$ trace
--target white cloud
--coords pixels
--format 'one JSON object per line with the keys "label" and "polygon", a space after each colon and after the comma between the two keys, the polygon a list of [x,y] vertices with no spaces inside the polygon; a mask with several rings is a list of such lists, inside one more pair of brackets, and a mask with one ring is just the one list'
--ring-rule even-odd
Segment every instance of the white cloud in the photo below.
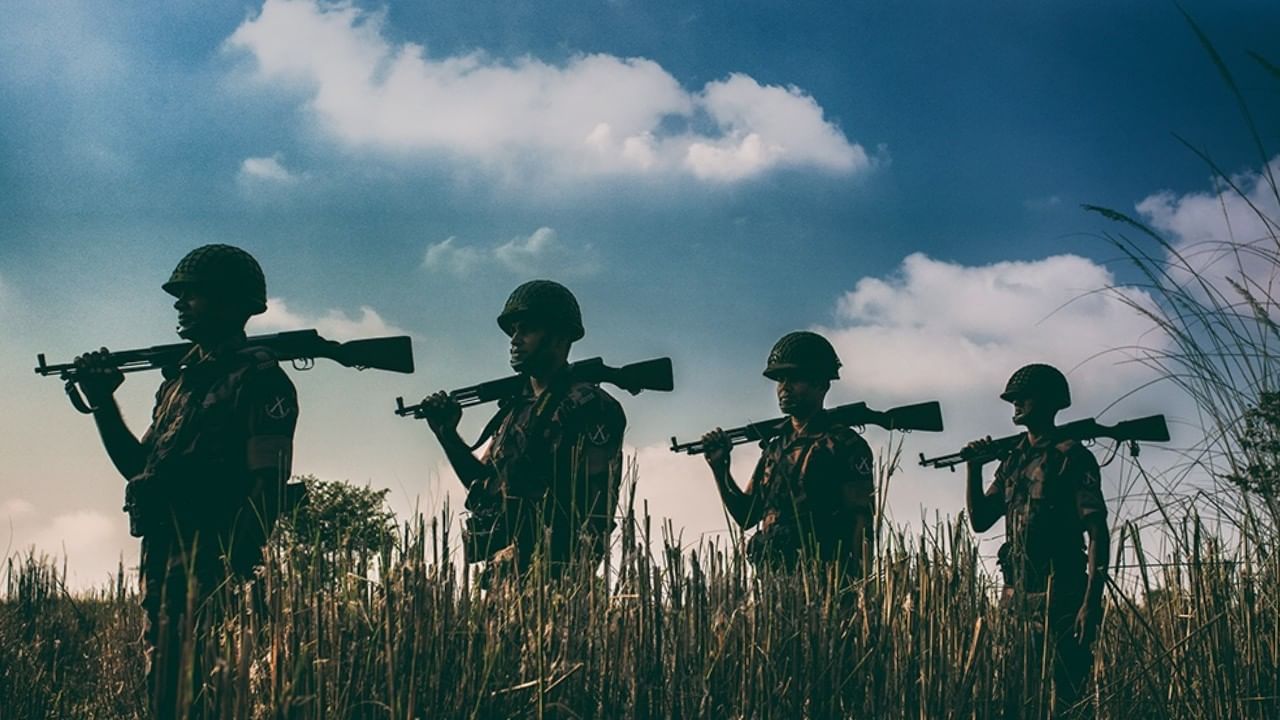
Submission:
{"label": "white cloud", "polygon": [[[309,108],[327,131],[350,146],[397,152],[408,150],[437,151],[509,167],[534,160],[540,178],[550,175],[685,173],[710,181],[738,181],[777,167],[806,167],[841,173],[861,172],[872,164],[861,146],[848,140],[813,98],[794,87],[763,86],[746,75],[733,74],[693,92],[652,60],[596,54],[575,56],[560,66],[526,56],[505,62],[478,52],[434,59],[421,44],[392,42],[383,31],[384,13],[366,13],[348,4],[322,4],[312,0],[267,0],[257,16],[247,20],[228,38],[227,45],[253,55],[261,81],[297,85],[309,93]],[[706,121],[712,126],[706,133],[671,129]]]}
{"label": "white cloud", "polygon": [[35,506],[30,502],[20,498],[11,498],[0,504],[0,516],[7,517],[13,519],[21,518],[35,513]]}
{"label": "white cloud", "polygon": [[24,556],[33,550],[37,557],[46,556],[61,565],[65,560],[68,577],[68,590],[73,591],[101,587],[115,571],[121,559],[125,559],[126,568],[136,566],[137,545],[128,535],[124,513],[107,514],[93,509],[75,510],[47,518],[40,515],[32,504],[22,500],[11,500],[5,503],[5,509],[18,509],[9,518],[13,533],[10,546],[11,553]]}
{"label": "white cloud", "polygon": [[280,154],[266,157],[253,157],[247,158],[242,162],[239,174],[240,182],[263,182],[281,184],[292,184],[298,180],[299,176],[291,172],[283,166]]}
{"label": "white cloud", "polygon": [[465,275],[480,265],[492,261],[518,275],[586,276],[599,271],[598,254],[592,244],[570,245],[562,240],[552,227],[540,227],[528,236],[518,236],[494,247],[485,249],[459,244],[455,236],[427,247],[423,264],[428,270],[447,271],[459,275]]}
{"label": "white cloud", "polygon": [[362,338],[411,334],[383,319],[377,311],[367,306],[362,306],[358,315],[352,316],[339,309],[330,309],[319,315],[309,315],[293,311],[283,298],[269,298],[266,313],[252,317],[247,330],[252,334],[256,334],[313,328],[326,338],[333,340],[348,340]]}
{"label": "white cloud", "polygon": [[432,270],[444,270],[457,275],[465,275],[485,260],[485,253],[473,247],[460,245],[454,235],[445,240],[428,246],[423,263],[423,267]]}
{"label": "white cloud", "polygon": [[[1280,201],[1265,172],[1246,172],[1230,178],[1235,190],[1219,179],[1213,192],[1199,192],[1180,195],[1167,191],[1152,194],[1137,204],[1136,209],[1147,223],[1168,236],[1193,269],[1207,273],[1214,282],[1227,275],[1238,279],[1243,274],[1263,287],[1269,287],[1278,279],[1276,258],[1280,241]],[[1234,254],[1226,247],[1227,243],[1256,244],[1261,252]],[[1280,177],[1280,155],[1269,163],[1267,169],[1272,177]]]}

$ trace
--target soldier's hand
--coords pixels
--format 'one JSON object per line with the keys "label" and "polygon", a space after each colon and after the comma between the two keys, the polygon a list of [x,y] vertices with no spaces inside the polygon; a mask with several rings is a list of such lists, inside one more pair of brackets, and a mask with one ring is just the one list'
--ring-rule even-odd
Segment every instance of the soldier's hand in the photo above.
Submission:
{"label": "soldier's hand", "polygon": [[1077,642],[1086,646],[1092,644],[1097,629],[1100,616],[1100,607],[1087,599],[1082,605],[1076,616],[1073,627],[1073,635]]}
{"label": "soldier's hand", "polygon": [[727,435],[721,428],[717,427],[703,436],[701,440],[704,448],[704,457],[714,471],[728,470],[732,445]]}
{"label": "soldier's hand", "polygon": [[980,464],[986,461],[990,448],[994,442],[990,435],[971,442],[966,445],[963,450],[963,456],[970,458],[969,463],[977,462]]}
{"label": "soldier's hand", "polygon": [[439,391],[423,399],[422,407],[417,416],[426,419],[433,432],[438,435],[448,431],[456,431],[462,416],[462,409],[460,404],[443,391]]}
{"label": "soldier's hand", "polygon": [[76,368],[75,379],[91,406],[97,407],[110,399],[124,381],[124,373],[117,368],[108,364],[109,350],[104,347],[76,357],[73,362]]}

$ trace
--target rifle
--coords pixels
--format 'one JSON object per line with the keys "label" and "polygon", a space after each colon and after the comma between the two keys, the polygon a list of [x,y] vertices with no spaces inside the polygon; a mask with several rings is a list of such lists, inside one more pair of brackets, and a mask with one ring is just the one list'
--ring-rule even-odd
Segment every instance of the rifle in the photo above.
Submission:
{"label": "rifle", "polygon": [[[569,369],[571,379],[578,382],[609,383],[634,395],[646,390],[670,392],[674,388],[671,358],[664,357],[635,363],[616,368],[605,365],[601,357],[596,357],[571,363]],[[528,379],[523,375],[513,375],[507,377],[451,391],[448,396],[464,408],[494,401],[499,401],[518,396],[527,385]],[[403,397],[397,397],[395,414],[402,417],[424,418],[424,404],[405,405]]]}
{"label": "rifle", "polygon": [[[847,426],[876,425],[889,430],[939,432],[943,427],[939,402],[933,401],[877,411],[869,408],[865,402],[846,404],[825,411],[832,423]],[[778,418],[773,420],[754,423],[725,431],[732,445],[755,441],[763,442],[780,434],[785,426],[786,418]],[[705,448],[701,440],[682,443],[671,437],[671,452],[684,452],[691,455],[705,453]]]}
{"label": "rifle", "polygon": [[[1170,438],[1165,417],[1160,414],[1119,422],[1110,426],[1104,425],[1091,418],[1070,422],[1055,429],[1052,436],[1055,441],[1072,440],[1083,441],[1104,438],[1133,443],[1136,449],[1136,442],[1167,442]],[[958,452],[927,459],[921,452],[920,465],[929,467],[954,469],[955,465],[967,462],[985,463],[1006,457],[1027,436],[1025,432],[993,440],[981,453],[963,449]]]}
{"label": "rifle", "polygon": [[[262,347],[268,349],[279,359],[291,361],[295,369],[307,370],[314,366],[314,358],[328,358],[345,366],[362,370],[369,368],[411,374],[414,369],[411,341],[408,336],[362,339],[345,342],[332,341],[324,338],[314,329],[309,329],[248,337],[246,347]],[[185,342],[110,353],[105,360],[108,366],[129,373],[176,366],[194,347],[193,343]],[[45,354],[37,355],[38,364],[34,371],[41,376],[58,375],[65,383],[65,390],[73,406],[81,413],[88,414],[94,411],[76,387],[79,371],[73,363],[47,364]]]}

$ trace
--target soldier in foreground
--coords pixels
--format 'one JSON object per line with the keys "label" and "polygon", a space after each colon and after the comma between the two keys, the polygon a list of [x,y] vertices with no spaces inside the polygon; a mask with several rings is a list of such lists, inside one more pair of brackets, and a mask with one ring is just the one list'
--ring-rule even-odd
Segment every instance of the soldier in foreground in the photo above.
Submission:
{"label": "soldier in foreground", "polygon": [[770,353],[764,375],[777,383],[778,406],[787,417],[783,431],[763,444],[763,453],[745,490],[740,489],[730,472],[731,443],[720,428],[704,435],[705,455],[726,510],[743,530],[760,525],[748,544],[748,554],[755,563],[776,563],[792,569],[803,556],[839,561],[847,576],[860,576],[873,545],[874,484],[872,451],[864,439],[849,427],[830,423],[824,410],[825,398],[842,365],[828,340],[812,332],[792,332],[779,340]]}
{"label": "soldier in foreground", "polygon": [[[259,348],[246,347],[244,327],[250,317],[266,310],[265,279],[257,261],[244,250],[222,244],[197,248],[183,258],[162,288],[177,299],[178,334],[196,346],[176,367],[168,369],[157,394],[150,427],[139,440],[125,424],[113,394],[125,379],[118,369],[104,365],[105,348],[76,358],[81,391],[92,407],[95,422],[110,459],[127,482],[126,501],[132,535],[141,538],[141,579],[148,694],[154,718],[179,717],[193,701],[199,714],[201,630],[211,618],[200,608],[223,584],[247,579],[259,562],[290,473],[292,441],[298,413],[294,386],[271,354]],[[195,667],[182,664],[183,634],[196,632]]]}
{"label": "soldier in foreground", "polygon": [[[1063,374],[1049,365],[1032,364],[1015,371],[1001,397],[1013,405],[1013,423],[1027,428],[1022,442],[999,463],[993,484],[984,492],[982,462],[969,462],[967,466],[967,508],[974,531],[984,532],[1003,516],[1006,520],[1006,541],[1000,550],[1000,564],[1006,580],[1005,602],[1013,611],[1024,613],[1028,620],[1048,619],[1042,636],[1052,644],[1054,678],[1053,713],[1062,714],[1080,699],[1092,665],[1092,644],[1100,619],[1101,598],[1106,577],[1110,543],[1098,464],[1092,453],[1077,441],[1054,439],[1056,413],[1070,406],[1069,386]],[[967,448],[980,453],[991,438],[972,442]],[[1088,538],[1087,551],[1081,537]]]}
{"label": "soldier in foreground", "polygon": [[[540,547],[556,575],[573,559],[584,559],[594,567],[607,552],[622,474],[622,439],[626,421],[620,404],[596,384],[574,381],[569,374],[568,356],[573,343],[585,336],[579,305],[570,290],[550,280],[533,280],[514,289],[496,322],[510,340],[510,366],[528,380],[524,393],[502,405],[474,448],[462,440],[457,430],[462,408],[442,390],[423,400],[424,415],[468,493],[464,545],[468,562],[489,561],[491,571],[506,568],[523,573]],[[479,458],[472,452],[490,436],[493,440]]]}

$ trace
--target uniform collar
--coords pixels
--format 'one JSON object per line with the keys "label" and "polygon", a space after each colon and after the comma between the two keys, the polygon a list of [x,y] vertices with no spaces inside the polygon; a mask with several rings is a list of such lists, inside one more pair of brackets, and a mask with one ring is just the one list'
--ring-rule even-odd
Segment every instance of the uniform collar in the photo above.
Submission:
{"label": "uniform collar", "polygon": [[826,431],[831,425],[831,420],[827,411],[823,409],[810,418],[808,422],[801,431],[797,432],[790,417],[783,419],[783,434],[789,441],[798,439],[815,437]]}
{"label": "uniform collar", "polygon": [[[560,369],[547,379],[545,387],[545,392],[557,392],[562,390],[570,385],[572,380],[571,363],[567,363]],[[530,401],[536,399],[532,385],[531,378],[526,377],[522,389],[521,396],[523,400]]]}
{"label": "uniform collar", "polygon": [[212,350],[207,350],[198,345],[194,346],[184,357],[179,364],[182,368],[221,362],[233,356],[247,345],[247,338],[243,332],[229,340],[216,346]]}

